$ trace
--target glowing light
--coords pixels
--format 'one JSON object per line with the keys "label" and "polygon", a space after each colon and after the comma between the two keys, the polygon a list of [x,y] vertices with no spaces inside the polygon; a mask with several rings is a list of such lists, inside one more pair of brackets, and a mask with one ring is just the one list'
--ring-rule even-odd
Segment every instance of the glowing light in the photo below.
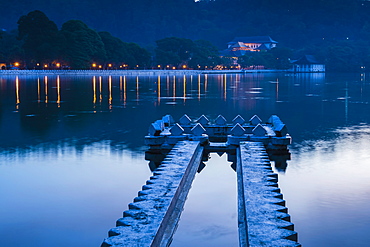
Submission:
{"label": "glowing light", "polygon": [[38,103],[42,102],[41,101],[41,97],[40,94],[41,96],[40,89],[40,78],[38,78],[37,82],[38,80]]}
{"label": "glowing light", "polygon": [[182,66],[185,70],[187,66],[185,65]]}
{"label": "glowing light", "polygon": [[102,65],[99,65],[98,68],[102,68]]}
{"label": "glowing light", "polygon": [[108,64],[108,67],[112,67],[112,64]]}
{"label": "glowing light", "polygon": [[183,99],[185,103],[186,100],[186,77],[184,74],[183,79]]}
{"label": "glowing light", "polygon": [[14,66],[18,67],[20,65],[17,61],[16,63],[15,61]]}
{"label": "glowing light", "polygon": [[225,73],[224,75],[224,82],[223,86],[224,92],[224,99],[226,102],[227,94],[227,89],[226,91],[227,85],[227,77]]}
{"label": "glowing light", "polygon": [[157,88],[158,94],[158,104],[160,104],[161,92],[161,79],[159,75],[158,78],[158,90]]}
{"label": "glowing light", "polygon": [[124,93],[124,105],[126,105],[127,96],[126,93],[126,76],[124,76],[124,83],[123,87]]}
{"label": "glowing light", "polygon": [[47,105],[48,101],[48,77],[46,76],[44,77],[45,91],[45,102]]}
{"label": "glowing light", "polygon": [[93,62],[92,67],[96,68],[94,67],[97,67],[97,65],[98,64],[94,63]]}
{"label": "glowing light", "polygon": [[102,92],[102,76],[99,76],[99,102],[101,103],[103,99]]}
{"label": "glowing light", "polygon": [[17,75],[16,80],[16,109],[20,108],[19,107],[20,102],[19,93],[19,80]]}
{"label": "glowing light", "polygon": [[174,70],[177,68],[175,67],[171,68]]}
{"label": "glowing light", "polygon": [[95,109],[96,99],[96,76],[94,76],[93,79],[93,101],[94,107]]}
{"label": "glowing light", "polygon": [[59,68],[60,67],[60,63],[58,63],[55,65]]}
{"label": "glowing light", "polygon": [[44,68],[47,68],[49,66],[46,64],[45,63]]}
{"label": "glowing light", "polygon": [[109,109],[112,109],[112,99],[113,101],[112,94],[112,78],[110,75],[108,79],[109,95]]}
{"label": "glowing light", "polygon": [[60,78],[58,74],[57,79],[57,105],[59,109],[60,107],[61,100],[60,89]]}
{"label": "glowing light", "polygon": [[201,91],[201,78],[199,73],[198,75],[198,101],[200,101]]}

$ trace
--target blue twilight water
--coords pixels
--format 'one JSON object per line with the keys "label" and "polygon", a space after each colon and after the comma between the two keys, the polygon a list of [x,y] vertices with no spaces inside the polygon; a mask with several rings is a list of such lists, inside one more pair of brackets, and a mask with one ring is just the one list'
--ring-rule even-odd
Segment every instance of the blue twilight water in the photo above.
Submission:
{"label": "blue twilight water", "polygon": [[[370,84],[369,74],[260,74],[243,74],[155,77],[109,76],[0,76],[0,246],[99,246],[117,220],[151,174],[148,164],[144,157],[144,137],[150,123],[169,113],[177,120],[185,113],[195,119],[204,113],[211,119],[222,113],[229,121],[239,113],[246,119],[257,113],[263,120],[276,113],[287,125],[294,142],[290,148],[292,155],[286,167],[279,165],[276,169],[279,173],[279,182],[302,246],[369,246],[370,208]],[[225,155],[212,154],[204,169],[196,177],[181,219],[172,246],[237,246],[236,177]]]}

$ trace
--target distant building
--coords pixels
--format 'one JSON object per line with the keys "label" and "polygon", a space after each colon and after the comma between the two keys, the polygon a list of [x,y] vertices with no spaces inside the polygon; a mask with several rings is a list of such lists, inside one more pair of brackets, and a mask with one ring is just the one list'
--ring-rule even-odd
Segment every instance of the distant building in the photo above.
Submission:
{"label": "distant building", "polygon": [[292,72],[325,72],[325,64],[322,63],[317,60],[314,56],[310,55],[304,55],[304,56],[300,58],[297,60],[292,60],[291,62],[293,66],[292,70],[294,71]]}
{"label": "distant building", "polygon": [[232,41],[227,44],[228,48],[222,51],[221,52],[221,56],[230,57],[239,57],[244,55],[248,52],[257,52],[270,50],[276,46],[278,42],[275,41],[270,38],[272,37],[266,36],[253,36],[249,37],[235,37]]}

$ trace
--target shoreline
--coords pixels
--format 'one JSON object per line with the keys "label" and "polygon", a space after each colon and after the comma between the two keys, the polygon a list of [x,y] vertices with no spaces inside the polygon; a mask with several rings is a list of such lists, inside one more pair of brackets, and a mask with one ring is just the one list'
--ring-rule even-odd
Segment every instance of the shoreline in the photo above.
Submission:
{"label": "shoreline", "polygon": [[273,73],[290,72],[285,70],[0,70],[0,75],[98,75],[117,75],[148,76],[171,75],[188,75],[211,74],[237,74],[260,73]]}

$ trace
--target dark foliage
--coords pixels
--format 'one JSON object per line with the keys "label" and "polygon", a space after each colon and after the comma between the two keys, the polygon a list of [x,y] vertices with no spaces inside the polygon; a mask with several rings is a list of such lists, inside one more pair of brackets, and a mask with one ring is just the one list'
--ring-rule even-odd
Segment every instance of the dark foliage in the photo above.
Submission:
{"label": "dark foliage", "polygon": [[[143,46],[154,45],[156,40],[160,40],[168,37],[176,37],[194,40],[208,40],[217,46],[219,50],[226,48],[226,43],[236,36],[249,36],[268,35],[279,42],[279,47],[288,47],[294,51],[293,58],[298,58],[302,53],[314,55],[333,65],[328,65],[328,69],[335,70],[340,70],[344,68],[357,70],[361,67],[367,66],[369,59],[367,53],[370,46],[370,6],[369,1],[354,0],[300,0],[295,1],[287,0],[262,0],[258,1],[244,0],[221,0],[209,1],[205,0],[198,2],[191,0],[110,0],[102,1],[82,0],[78,1],[66,0],[55,0],[51,2],[43,0],[35,0],[31,2],[23,1],[4,1],[0,10],[0,22],[3,28],[11,29],[15,27],[16,20],[22,15],[37,8],[43,11],[59,25],[71,19],[80,19],[90,27],[96,30],[106,30],[116,37],[128,42],[134,42]],[[335,52],[338,45],[347,50]],[[348,51],[352,57],[348,60]],[[171,57],[175,54],[166,54]]]}

